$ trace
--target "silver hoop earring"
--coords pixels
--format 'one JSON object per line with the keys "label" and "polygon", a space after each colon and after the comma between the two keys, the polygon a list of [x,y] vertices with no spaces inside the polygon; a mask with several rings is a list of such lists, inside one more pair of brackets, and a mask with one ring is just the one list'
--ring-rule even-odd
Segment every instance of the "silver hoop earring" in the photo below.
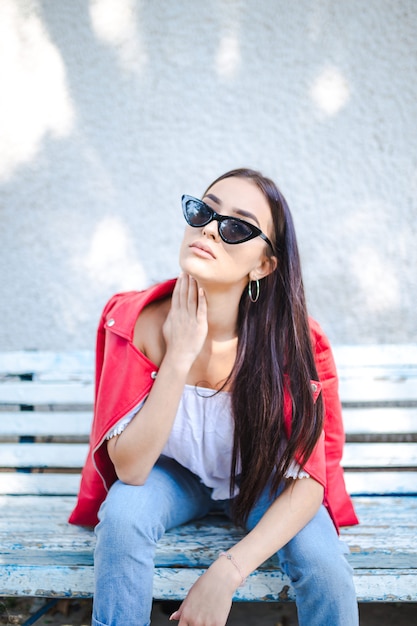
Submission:
{"label": "silver hoop earring", "polygon": [[[258,278],[254,281],[250,280],[248,284],[248,294],[250,299],[252,303],[256,303],[259,298],[260,294],[260,286]],[[253,295],[252,284],[253,283],[257,284],[256,285],[256,292],[255,296]]]}

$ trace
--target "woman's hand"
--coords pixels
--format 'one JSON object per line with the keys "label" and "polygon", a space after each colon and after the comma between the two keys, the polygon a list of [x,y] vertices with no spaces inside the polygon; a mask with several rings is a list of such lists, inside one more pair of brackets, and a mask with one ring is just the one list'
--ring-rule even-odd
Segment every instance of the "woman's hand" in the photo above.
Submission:
{"label": "woman's hand", "polygon": [[199,289],[195,279],[182,273],[178,279],[172,295],[171,308],[163,326],[163,335],[167,346],[166,355],[173,354],[177,362],[181,361],[190,367],[203,347],[208,332],[207,313],[207,305],[203,289]]}
{"label": "woman's hand", "polygon": [[[170,616],[170,620],[179,620],[178,626],[225,626],[231,609],[233,595],[235,590],[239,584],[240,580],[238,578],[236,586],[233,571],[226,572],[217,566],[219,562],[217,560],[193,585],[178,610]],[[222,575],[222,570],[226,575]]]}

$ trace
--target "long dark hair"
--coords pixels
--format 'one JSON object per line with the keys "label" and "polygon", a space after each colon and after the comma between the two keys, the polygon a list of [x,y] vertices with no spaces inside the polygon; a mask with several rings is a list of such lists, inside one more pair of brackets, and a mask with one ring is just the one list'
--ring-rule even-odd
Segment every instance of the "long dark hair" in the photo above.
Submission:
{"label": "long dark hair", "polygon": [[[257,303],[252,303],[245,288],[240,301],[238,319],[238,344],[236,361],[230,376],[232,396],[232,409],[235,425],[230,487],[232,493],[238,484],[239,492],[233,501],[234,521],[243,525],[257,499],[270,481],[271,494],[277,490],[296,455],[302,467],[308,459],[321,434],[323,423],[323,408],[321,396],[314,402],[311,381],[318,379],[313,353],[298,249],[293,221],[287,202],[273,181],[254,170],[243,168],[230,171],[216,179],[209,188],[222,179],[233,177],[243,178],[252,182],[262,191],[270,206],[274,226],[273,241],[278,262],[276,270],[260,281],[260,294]],[[284,414],[292,406],[291,432],[286,434]]]}

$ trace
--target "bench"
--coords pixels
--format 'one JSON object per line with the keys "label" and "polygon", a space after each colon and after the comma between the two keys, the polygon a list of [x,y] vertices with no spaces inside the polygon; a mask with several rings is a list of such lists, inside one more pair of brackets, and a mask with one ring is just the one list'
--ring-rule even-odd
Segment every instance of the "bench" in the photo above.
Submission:
{"label": "bench", "polygon": [[[94,354],[85,351],[61,353],[26,351],[0,353],[0,596],[35,596],[47,598],[87,598],[93,595],[93,561],[94,533],[89,529],[68,525],[67,519],[74,505],[82,466],[86,455],[92,412]],[[359,526],[342,529],[342,536],[348,543],[359,602],[417,602],[417,345],[387,346],[341,346],[334,349],[339,374],[347,441],[343,462],[348,490],[353,495],[355,507],[361,522]],[[192,583],[217,556],[238,540],[241,533],[223,518],[211,517],[174,529],[166,534],[157,551],[154,581],[154,598],[160,600],[182,600]],[[290,583],[272,558],[248,578],[247,584],[236,592],[236,601],[294,601],[294,594]]]}

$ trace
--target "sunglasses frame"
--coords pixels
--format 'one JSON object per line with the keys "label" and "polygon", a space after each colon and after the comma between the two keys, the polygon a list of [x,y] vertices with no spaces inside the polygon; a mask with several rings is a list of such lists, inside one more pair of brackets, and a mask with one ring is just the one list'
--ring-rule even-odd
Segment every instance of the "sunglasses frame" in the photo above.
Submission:
{"label": "sunglasses frame", "polygon": [[[272,251],[274,251],[274,247],[269,239],[258,227],[247,221],[237,217],[220,215],[206,203],[202,200],[193,196],[187,195],[183,195],[181,200],[184,217],[188,225],[194,228],[201,228],[213,221],[218,221],[218,230],[220,238],[226,243],[230,245],[235,245],[246,242],[259,236],[262,239],[271,247]],[[232,242],[227,240],[222,233],[221,224],[228,219],[243,224],[248,227],[251,231],[250,235],[241,240]],[[197,225],[190,223],[187,213],[187,202],[190,200],[199,204],[209,211],[210,217],[207,221],[202,224]]]}

